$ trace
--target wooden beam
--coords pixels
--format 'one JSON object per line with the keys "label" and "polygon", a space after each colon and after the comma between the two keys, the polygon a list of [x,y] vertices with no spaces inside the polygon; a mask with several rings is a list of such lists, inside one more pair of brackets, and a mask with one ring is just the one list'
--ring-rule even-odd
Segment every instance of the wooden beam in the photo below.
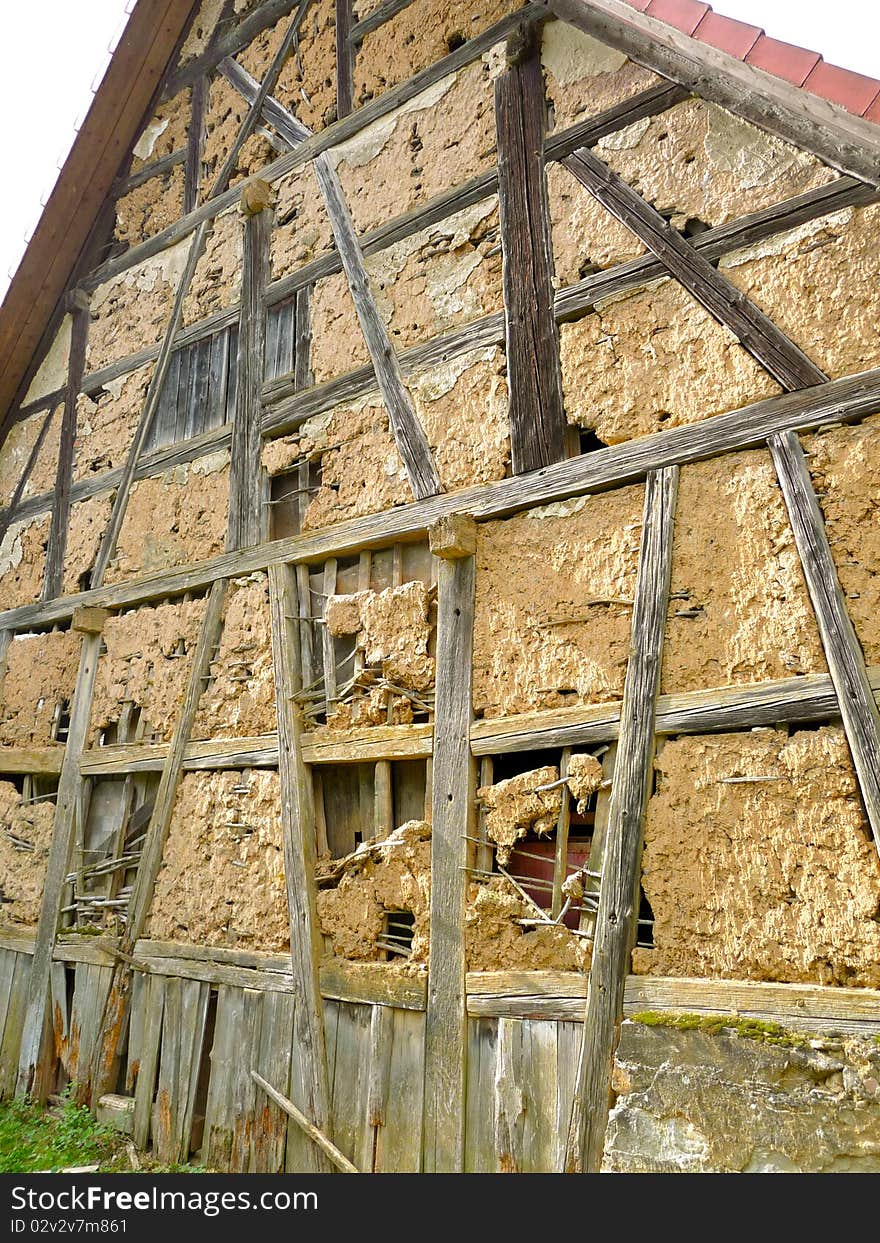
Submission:
{"label": "wooden beam", "polygon": [[[294,150],[263,168],[260,174],[272,184],[314,158],[320,153],[338,145],[361,131],[378,119],[394,111],[442,79],[474,61],[501,39],[518,23],[543,14],[541,5],[530,3],[501,19],[448,55],[434,62],[409,79],[330,125],[319,133],[299,143]],[[218,214],[234,204],[238,191],[234,188],[211,201],[204,202],[191,213],[127,252],[104,263],[81,282],[84,288],[92,289],[172,245],[193,231],[201,222]]]}
{"label": "wooden beam", "polygon": [[226,550],[252,547],[260,543],[262,537],[261,468],[261,393],[265,372],[266,313],[265,290],[271,267],[270,247],[273,213],[269,206],[259,211],[245,214],[242,280],[241,318],[238,337],[237,384],[233,422],[229,488],[229,505]]}
{"label": "wooden beam", "polygon": [[794,432],[772,436],[769,444],[815,615],[872,834],[880,852],[880,717],[866,668],[863,653],[845,604],[823,518],[811,480],[802,448]]}
{"label": "wooden beam", "polygon": [[74,448],[77,426],[77,402],[84,370],[89,321],[89,302],[86,296],[75,291],[73,295],[71,337],[67,382],[65,391],[53,506],[44,575],[42,598],[48,600],[62,593],[63,571],[69,519]]}
{"label": "wooden beam", "polygon": [[828,378],[771,320],[698,252],[662,216],[591,151],[582,149],[563,159],[562,163],[599,203],[634,233],[663,264],[667,271],[720,323],[731,331],[745,348],[785,389],[790,390],[826,382]]}
{"label": "wooden beam", "polygon": [[544,140],[546,117],[540,26],[521,26],[508,37],[505,71],[495,79],[495,113],[498,151],[499,209],[501,235],[512,471],[517,474],[540,468],[565,457],[566,420],[563,404],[558,332],[554,315],[554,264],[544,166]]}
{"label": "wooden beam", "polygon": [[119,486],[115,494],[109,522],[104,534],[92,574],[92,581],[95,587],[101,587],[108,563],[115,550],[116,542],[123,522],[136,465],[146,442],[158,407],[171,359],[175,337],[182,319],[184,301],[205,244],[207,225],[199,226],[190,244],[185,267],[179,281],[172,310],[135,434],[129,449]]}
{"label": "wooden beam", "polygon": [[876,126],[784,80],[736,59],[732,55],[693,39],[668,24],[637,10],[622,0],[545,0],[542,8],[628,55],[631,59],[718,104],[760,128],[812,154],[838,170],[880,187],[880,139]]}
{"label": "wooden beam", "polygon": [[623,1011],[624,989],[637,927],[639,885],[644,816],[653,770],[655,707],[658,693],[671,570],[674,514],[678,473],[675,467],[647,476],[642,534],[630,647],[621,712],[621,723],[610,804],[587,1001],[565,1161],[566,1172],[598,1172],[601,1164],[610,1097],[612,1065]]}
{"label": "wooden beam", "polygon": [[192,212],[199,203],[202,174],[202,162],[205,133],[205,116],[209,89],[207,77],[200,76],[192,84],[190,118],[187,134],[187,145],[183,154],[185,162],[184,215]]}
{"label": "wooden beam", "polygon": [[424,1168],[426,1172],[461,1173],[464,1159],[465,1101],[467,1045],[466,1032],[464,927],[467,851],[466,835],[473,836],[475,797],[475,766],[469,748],[469,730],[472,717],[472,656],[475,601],[475,556],[439,560],[436,685],[432,801],[430,937],[425,1056],[424,1139]]}
{"label": "wooden beam", "polygon": [[268,1083],[259,1073],[252,1069],[251,1074],[252,1078],[281,1109],[296,1122],[298,1126],[321,1151],[335,1167],[344,1173],[353,1174],[361,1173],[332,1142],[322,1130],[314,1125],[296,1106]]}
{"label": "wooden beam", "polygon": [[353,87],[354,47],[351,39],[352,17],[352,0],[335,0],[336,103],[336,118],[345,117],[351,113],[353,105]]}
{"label": "wooden beam", "polygon": [[[302,688],[295,571],[289,566],[273,562],[269,567],[271,626],[279,742],[279,765],[285,876],[289,913],[291,969],[296,988],[295,1029],[295,1057],[291,1072],[291,1093],[297,1106],[320,1131],[329,1131],[330,1103],[319,976],[320,938],[317,921],[315,887],[316,842],[312,782],[301,755],[301,722],[292,697]],[[298,1172],[321,1172],[327,1165],[312,1149],[301,1145],[296,1148],[295,1164],[302,1167]],[[296,1142],[291,1132],[288,1144]]]}
{"label": "wooden beam", "polygon": [[228,29],[217,28],[211,38],[205,51],[171,75],[165,89],[166,98],[173,96],[200,76],[211,73],[224,58],[235,55],[250,44],[265,30],[275,25],[293,10],[303,0],[264,0]]}
{"label": "wooden beam", "polygon": [[352,27],[351,38],[353,43],[359,43],[368,34],[390,20],[410,4],[413,0],[384,0],[365,17]]}
{"label": "wooden beam", "polygon": [[72,845],[77,829],[81,785],[80,762],[87,734],[99,654],[102,640],[100,634],[90,634],[83,638],[67,739],[58,787],[53,832],[43,885],[41,908],[28,985],[26,1009],[19,1060],[17,1094],[26,1095],[33,1090],[48,1017],[50,968],[60,917],[62,898]]}
{"label": "wooden beam", "polygon": [[90,1092],[92,1104],[115,1085],[116,1065],[129,1008],[132,979],[131,959],[135,944],[145,929],[171,821],[183,764],[184,751],[189,740],[211,659],[220,636],[226,593],[226,583],[216,582],[209,594],[189,672],[185,694],[162,771],[128,907],[125,926],[118,948],[124,957],[117,961],[92,1056],[89,1083],[77,1085],[84,1092]]}

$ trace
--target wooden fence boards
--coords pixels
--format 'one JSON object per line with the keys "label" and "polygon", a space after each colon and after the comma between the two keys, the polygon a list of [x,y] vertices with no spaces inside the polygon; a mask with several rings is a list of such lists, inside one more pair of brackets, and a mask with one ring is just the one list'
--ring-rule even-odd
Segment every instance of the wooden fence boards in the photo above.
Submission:
{"label": "wooden fence boards", "polygon": [[0,1101],[15,1094],[18,1065],[28,997],[28,988],[31,969],[31,955],[8,950],[3,952],[4,961],[0,985],[6,980],[5,996],[2,1002],[2,1025],[0,1029]]}

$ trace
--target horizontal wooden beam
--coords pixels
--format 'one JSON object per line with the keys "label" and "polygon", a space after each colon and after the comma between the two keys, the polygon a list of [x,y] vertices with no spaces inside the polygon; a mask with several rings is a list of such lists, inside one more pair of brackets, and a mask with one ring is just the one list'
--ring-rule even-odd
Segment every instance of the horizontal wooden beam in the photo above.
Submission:
{"label": "horizontal wooden beam", "polygon": [[826,424],[858,419],[880,411],[880,368],[797,392],[784,394],[706,420],[579,456],[535,472],[440,496],[330,527],[146,576],[42,604],[26,605],[0,613],[0,629],[22,630],[30,626],[43,626],[68,618],[81,604],[117,608],[204,587],[217,579],[265,569],[274,561],[311,562],[403,541],[421,539],[433,523],[452,512],[467,512],[479,521],[501,517],[536,505],[640,482],[650,470],[702,460],[736,450],[764,446],[769,435],[790,430],[810,430]]}
{"label": "horizontal wooden beam", "polygon": [[876,126],[781,78],[750,65],[706,43],[696,41],[670,25],[638,10],[622,0],[547,0],[544,9],[624,53],[638,63],[673,80],[761,128],[817,156],[832,167],[880,187],[880,134]]}

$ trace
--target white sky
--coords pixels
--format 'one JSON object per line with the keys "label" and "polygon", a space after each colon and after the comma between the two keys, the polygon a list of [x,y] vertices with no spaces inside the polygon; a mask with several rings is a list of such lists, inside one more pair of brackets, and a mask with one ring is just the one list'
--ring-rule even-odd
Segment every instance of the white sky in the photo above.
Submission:
{"label": "white sky", "polygon": [[[7,287],[75,135],[104,72],[135,0],[29,0],[13,3],[3,3],[5,59],[0,80],[0,153],[4,170],[5,191],[0,198],[0,297]],[[821,52],[826,60],[880,79],[880,5],[874,0],[719,0],[712,6],[720,13],[763,27],[768,35]]]}

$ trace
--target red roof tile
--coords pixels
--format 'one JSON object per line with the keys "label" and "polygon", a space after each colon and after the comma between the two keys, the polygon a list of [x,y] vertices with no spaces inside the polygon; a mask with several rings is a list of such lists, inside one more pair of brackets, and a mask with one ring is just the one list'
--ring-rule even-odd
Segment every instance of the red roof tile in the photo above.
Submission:
{"label": "red roof tile", "polygon": [[871,104],[876,96],[880,83],[873,79],[836,66],[823,61],[816,65],[804,83],[805,88],[809,91],[842,106],[856,115],[862,115]]}
{"label": "red roof tile", "polygon": [[880,81],[825,62],[818,53],[767,36],[758,28],[714,12],[709,4],[696,0],[624,0],[630,7],[666,23],[703,42],[805,89],[873,122],[880,123]]}
{"label": "red roof tile", "polygon": [[745,58],[746,62],[795,84],[801,86],[817,63],[822,59],[818,53],[762,35]]}
{"label": "red roof tile", "polygon": [[872,103],[863,115],[866,119],[880,124],[880,89],[877,95]]}
{"label": "red roof tile", "polygon": [[710,5],[699,0],[652,0],[645,12],[651,16],[663,21],[690,35],[696,28],[710,9]]}
{"label": "red roof tile", "polygon": [[742,60],[752,48],[763,33],[761,28],[740,22],[709,11],[693,33],[695,38],[722,50]]}

